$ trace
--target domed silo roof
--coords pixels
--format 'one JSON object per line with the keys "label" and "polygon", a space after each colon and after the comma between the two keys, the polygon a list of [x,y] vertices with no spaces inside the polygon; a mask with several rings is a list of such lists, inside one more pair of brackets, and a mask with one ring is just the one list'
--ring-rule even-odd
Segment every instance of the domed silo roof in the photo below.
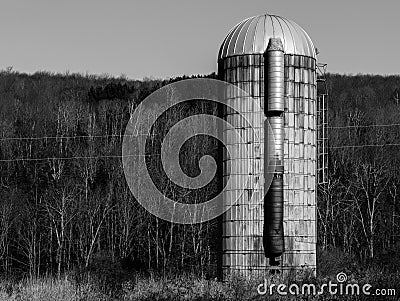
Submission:
{"label": "domed silo roof", "polygon": [[265,14],[264,15],[254,16],[244,20],[233,27],[224,40],[219,51],[218,59],[236,55],[260,53],[264,53],[265,50],[271,37],[277,38],[281,38],[284,48],[285,54],[303,55],[315,58],[316,56],[315,48],[308,34],[296,23],[280,16]]}

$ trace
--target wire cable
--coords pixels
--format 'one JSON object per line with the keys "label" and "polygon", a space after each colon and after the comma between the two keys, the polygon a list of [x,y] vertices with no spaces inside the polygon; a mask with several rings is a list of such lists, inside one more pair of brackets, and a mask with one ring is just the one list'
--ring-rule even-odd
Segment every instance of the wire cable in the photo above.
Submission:
{"label": "wire cable", "polygon": [[151,135],[153,134],[142,133],[138,133],[140,134],[136,134],[124,135],[126,134],[121,135],[117,134],[105,135],[94,135],[90,136],[88,135],[68,136],[53,136],[33,137],[0,137],[0,141],[17,140],[40,140],[61,139],[69,139],[90,138],[103,138],[118,137],[122,138],[123,137],[127,137],[144,136]]}
{"label": "wire cable", "polygon": [[82,156],[62,157],[56,157],[36,158],[25,158],[5,159],[0,159],[0,162],[6,162],[27,161],[42,161],[61,160],[65,160],[84,159],[88,159],[109,158],[114,158],[135,157],[151,157],[160,156],[160,154],[146,154],[144,155],[128,155],[124,156],[120,155],[113,155],[93,156]]}
{"label": "wire cable", "polygon": [[355,128],[360,128],[377,127],[385,127],[400,126],[400,124],[396,123],[392,123],[394,124],[382,124],[366,125],[342,126],[328,126],[327,129],[338,129]]}
{"label": "wire cable", "polygon": [[352,145],[334,146],[329,146],[326,148],[332,149],[349,148],[355,148],[372,147],[377,147],[394,146],[400,146],[400,143],[389,143],[387,144],[372,144],[356,145]]}
{"label": "wire cable", "polygon": [[[158,136],[154,134],[142,133],[132,134],[129,135],[123,134],[97,135],[88,135],[66,136],[53,136],[31,137],[0,137],[0,141],[17,140],[41,140],[62,139],[69,139],[92,138],[105,138],[120,137],[118,138],[137,136],[144,136],[151,135]],[[394,123],[392,124],[377,124],[373,125],[341,126],[333,126],[325,127],[328,129],[337,129],[358,128],[381,127],[389,127],[400,126],[400,123]]]}

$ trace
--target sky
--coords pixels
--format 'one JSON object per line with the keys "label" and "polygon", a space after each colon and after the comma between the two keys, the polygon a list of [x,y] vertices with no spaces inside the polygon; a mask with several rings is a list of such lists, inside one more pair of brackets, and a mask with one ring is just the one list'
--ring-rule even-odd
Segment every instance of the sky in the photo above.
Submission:
{"label": "sky", "polygon": [[117,77],[123,75],[131,79],[156,78],[166,78],[183,75],[204,74],[216,71],[219,47],[229,30],[239,22],[248,17],[266,13],[278,15],[294,21],[304,28],[320,51],[318,62],[328,63],[328,72],[347,74],[400,74],[400,0],[337,0],[333,1],[315,0],[281,0],[277,1],[259,0],[157,0],[116,0],[112,1],[96,0],[2,0],[0,4],[0,70],[10,67],[19,72],[33,73],[37,71],[48,71],[58,73],[108,74]]}

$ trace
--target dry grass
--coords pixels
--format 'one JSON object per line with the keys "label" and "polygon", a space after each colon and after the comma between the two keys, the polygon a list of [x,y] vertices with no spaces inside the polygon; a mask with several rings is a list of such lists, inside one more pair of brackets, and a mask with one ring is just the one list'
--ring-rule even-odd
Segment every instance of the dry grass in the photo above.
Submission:
{"label": "dry grass", "polygon": [[[332,296],[328,294],[317,296],[281,296],[277,294],[271,295],[258,295],[257,286],[264,282],[259,279],[247,279],[237,276],[232,276],[225,282],[220,282],[215,279],[205,279],[189,274],[181,274],[162,278],[153,276],[145,277],[135,276],[131,279],[122,282],[118,289],[118,294],[105,291],[96,281],[90,279],[78,285],[75,281],[67,277],[62,279],[46,278],[31,280],[26,280],[16,283],[12,283],[5,280],[0,282],[0,300],[36,300],[45,301],[54,300],[61,301],[84,300],[88,301],[107,300],[189,300],[193,301],[206,300],[295,300],[398,300],[398,297],[388,297],[380,299],[362,296]],[[398,296],[400,292],[399,284],[400,280],[400,272],[386,272],[382,269],[374,267],[355,272],[346,271],[350,282],[362,284],[369,283],[375,288],[396,288]],[[289,285],[293,283],[300,285],[304,283],[315,284],[317,287],[330,280],[335,281],[335,274],[321,276],[317,278],[307,273],[295,279],[283,279],[279,274],[266,280],[267,285],[272,283]]]}
{"label": "dry grass", "polygon": [[110,300],[107,296],[100,293],[91,284],[86,284],[79,287],[67,279],[41,278],[37,279],[31,279],[12,284],[8,282],[2,282],[0,285],[0,301],[6,300],[37,301],[62,301],[85,300]]}

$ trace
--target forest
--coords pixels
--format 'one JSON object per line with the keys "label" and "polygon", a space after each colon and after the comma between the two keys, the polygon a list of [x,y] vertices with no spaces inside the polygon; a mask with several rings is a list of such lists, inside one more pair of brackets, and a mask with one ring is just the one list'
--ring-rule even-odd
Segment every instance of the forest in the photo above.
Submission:
{"label": "forest", "polygon": [[[216,278],[218,227],[216,220],[194,225],[173,224],[159,219],[147,212],[133,197],[125,181],[121,159],[121,145],[126,125],[132,112],[144,98],[160,87],[190,77],[184,76],[166,80],[153,79],[131,80],[119,77],[39,72],[30,75],[6,69],[0,72],[0,274],[13,279],[36,278],[46,276],[61,277],[69,273],[79,278],[83,271],[96,275],[100,283],[109,285],[115,279],[115,286],[132,272],[166,274],[189,272],[208,279]],[[358,263],[386,265],[398,269],[400,238],[400,105],[400,76],[354,75],[327,74],[328,100],[328,182],[318,188],[318,246],[320,254],[331,253]],[[186,171],[197,165],[193,150],[201,148],[213,156],[217,154],[218,144],[201,137],[193,140],[184,152],[188,159]],[[195,112],[212,113],[214,108],[209,104],[205,103],[194,108]],[[191,76],[216,78],[214,74]]]}

